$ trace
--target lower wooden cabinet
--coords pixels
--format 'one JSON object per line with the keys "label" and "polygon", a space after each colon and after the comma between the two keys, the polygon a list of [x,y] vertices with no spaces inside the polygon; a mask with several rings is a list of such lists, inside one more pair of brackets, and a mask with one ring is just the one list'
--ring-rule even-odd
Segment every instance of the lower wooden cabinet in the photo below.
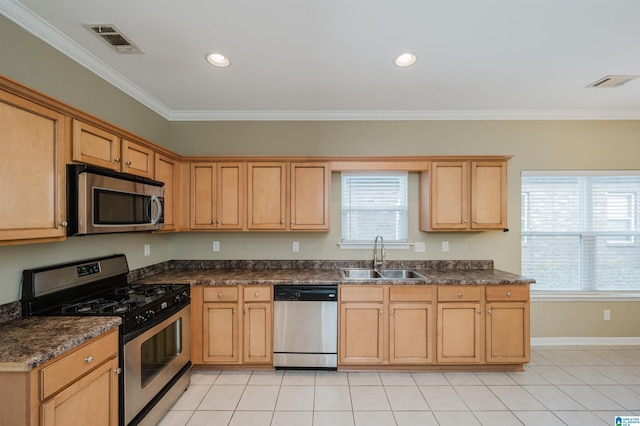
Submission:
{"label": "lower wooden cabinet", "polygon": [[433,314],[431,302],[433,288],[429,286],[352,286],[340,287],[340,323],[339,365],[377,365],[410,364],[414,365],[429,364],[433,362]]}
{"label": "lower wooden cabinet", "polygon": [[0,381],[3,385],[0,391],[0,423],[10,425],[44,426],[55,425],[83,425],[118,426],[118,375],[120,371],[118,367],[118,332],[117,328],[69,352],[46,363],[29,372],[0,372]]}
{"label": "lower wooden cabinet", "polygon": [[529,305],[529,285],[448,285],[434,286],[412,285],[340,285],[339,351],[339,366],[345,367],[394,365],[417,366],[431,365],[444,367],[499,364],[504,365],[519,365],[529,362],[530,340]]}
{"label": "lower wooden cabinet", "polygon": [[273,359],[273,311],[271,286],[199,286],[192,289],[192,313],[193,341],[192,360],[194,364],[271,364]]}

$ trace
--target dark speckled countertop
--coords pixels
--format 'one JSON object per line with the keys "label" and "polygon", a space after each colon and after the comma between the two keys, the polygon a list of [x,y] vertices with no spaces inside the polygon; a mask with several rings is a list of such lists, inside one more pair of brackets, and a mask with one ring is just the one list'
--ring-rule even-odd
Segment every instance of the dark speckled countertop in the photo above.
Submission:
{"label": "dark speckled countertop", "polygon": [[339,269],[200,269],[180,268],[172,269],[149,276],[138,281],[139,283],[150,284],[168,283],[198,285],[244,285],[259,284],[290,285],[303,284],[307,285],[338,284],[406,284],[424,285],[429,284],[445,285],[514,284],[532,284],[535,280],[507,272],[495,269],[469,269],[465,270],[445,269],[415,269],[424,275],[426,279],[418,279],[404,280],[400,279],[368,280],[346,280],[342,278]]}
{"label": "dark speckled countertop", "polygon": [[56,357],[81,345],[89,340],[121,325],[121,317],[37,317],[19,318],[0,324],[0,371],[26,372]]}

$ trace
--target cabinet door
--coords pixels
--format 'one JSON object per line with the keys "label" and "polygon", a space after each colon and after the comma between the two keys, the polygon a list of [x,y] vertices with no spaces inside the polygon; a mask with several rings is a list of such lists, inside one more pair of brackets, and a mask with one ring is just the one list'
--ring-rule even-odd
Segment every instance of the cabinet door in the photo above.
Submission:
{"label": "cabinet door", "polygon": [[290,230],[329,230],[330,181],[330,169],[327,163],[291,163]]}
{"label": "cabinet door", "polygon": [[472,229],[503,229],[507,227],[507,167],[506,162],[471,162],[471,183],[472,187],[471,196],[471,215],[472,219],[471,226]]}
{"label": "cabinet door", "polygon": [[486,318],[486,362],[491,363],[524,363],[529,362],[530,347],[529,324],[529,302],[497,302],[486,304],[487,313]]}
{"label": "cabinet door", "polygon": [[202,315],[203,319],[203,361],[206,363],[235,363],[239,362],[239,326],[238,303],[204,303]]}
{"label": "cabinet door", "polygon": [[121,152],[120,150],[121,142],[119,137],[96,127],[77,120],[73,120],[73,134],[72,157],[74,161],[90,164],[118,171],[121,169]]}
{"label": "cabinet door", "polygon": [[266,363],[268,364],[273,362],[273,353],[272,344],[273,340],[272,333],[272,306],[270,302],[260,303],[253,302],[244,304],[244,356],[243,361],[246,363]]}
{"label": "cabinet door", "polygon": [[154,178],[154,151],[144,146],[127,140],[122,140],[122,171],[128,173],[152,179]]}
{"label": "cabinet door", "polygon": [[394,364],[428,364],[433,362],[433,337],[434,324],[431,303],[391,303],[389,309],[389,363]]}
{"label": "cabinet door", "polygon": [[3,91],[0,95],[0,156],[3,160],[0,169],[0,192],[2,199],[0,206],[0,244],[10,244],[32,239],[60,240],[65,238],[66,232],[63,224],[66,219],[65,200],[65,141],[67,124],[63,115]]}
{"label": "cabinet door", "polygon": [[191,163],[191,216],[190,227],[193,229],[215,229],[216,213],[216,195],[215,191],[216,185],[216,163]]}
{"label": "cabinet door", "polygon": [[286,229],[286,163],[248,163],[248,192],[247,196],[248,218],[248,229],[279,230]]}
{"label": "cabinet door", "polygon": [[382,364],[384,360],[384,340],[383,336],[384,324],[384,303],[340,303],[340,331],[339,360],[340,364]]}
{"label": "cabinet door", "polygon": [[234,229],[239,230],[243,228],[244,224],[244,211],[243,207],[244,199],[244,172],[242,163],[218,163],[217,180],[217,213],[216,225],[217,229]]}
{"label": "cabinet door", "polygon": [[437,315],[437,363],[478,363],[482,361],[481,348],[481,331],[483,330],[481,304],[477,303],[439,303]]}
{"label": "cabinet door", "polygon": [[178,165],[176,160],[161,154],[155,153],[155,180],[157,180],[164,183],[164,208],[163,212],[164,218],[164,230],[175,230],[175,210],[177,195],[178,183]]}
{"label": "cabinet door", "polygon": [[465,229],[469,227],[469,162],[433,162],[429,171],[430,185],[429,209],[430,215],[430,226],[432,230],[455,229]]}
{"label": "cabinet door", "polygon": [[41,424],[46,426],[55,425],[93,425],[114,426],[118,425],[118,377],[116,372],[118,368],[118,362],[117,357],[113,357],[51,398],[41,404]]}

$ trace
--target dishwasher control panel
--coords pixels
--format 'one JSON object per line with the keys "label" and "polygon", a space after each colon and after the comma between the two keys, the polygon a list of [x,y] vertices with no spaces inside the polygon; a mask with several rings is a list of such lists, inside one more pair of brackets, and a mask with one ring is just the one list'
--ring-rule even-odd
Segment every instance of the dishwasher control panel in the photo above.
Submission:
{"label": "dishwasher control panel", "polygon": [[281,286],[277,285],[274,288],[274,301],[337,301],[337,286],[311,285],[285,285]]}

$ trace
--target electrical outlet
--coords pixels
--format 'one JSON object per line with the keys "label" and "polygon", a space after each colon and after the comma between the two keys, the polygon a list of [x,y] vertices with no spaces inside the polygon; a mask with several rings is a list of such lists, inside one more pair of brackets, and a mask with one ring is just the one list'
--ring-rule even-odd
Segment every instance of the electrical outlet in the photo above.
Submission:
{"label": "electrical outlet", "polygon": [[449,250],[449,242],[447,241],[442,241],[442,252],[448,252]]}
{"label": "electrical outlet", "polygon": [[415,242],[414,249],[415,252],[425,252],[426,250],[425,243],[423,242]]}
{"label": "electrical outlet", "polygon": [[603,318],[606,322],[607,321],[611,320],[611,311],[605,308]]}
{"label": "electrical outlet", "polygon": [[295,252],[299,252],[300,248],[299,243],[298,241],[293,241],[292,246],[292,251]]}
{"label": "electrical outlet", "polygon": [[150,256],[150,244],[145,244],[144,247],[144,255],[145,257]]}
{"label": "electrical outlet", "polygon": [[213,241],[213,245],[212,248],[214,252],[219,252],[220,250],[220,242],[218,241]]}

